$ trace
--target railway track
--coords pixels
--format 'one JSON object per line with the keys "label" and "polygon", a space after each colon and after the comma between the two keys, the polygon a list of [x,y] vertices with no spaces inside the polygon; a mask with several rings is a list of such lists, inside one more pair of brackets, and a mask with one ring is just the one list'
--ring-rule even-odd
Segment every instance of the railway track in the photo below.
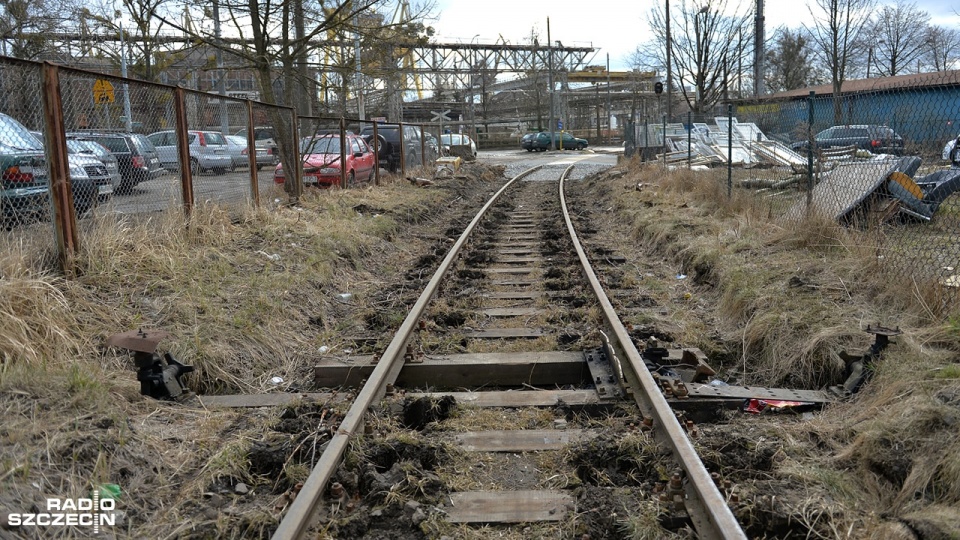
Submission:
{"label": "railway track", "polygon": [[[576,477],[576,471],[561,472],[548,479],[533,476],[510,485],[484,489],[491,467],[528,471],[541,469],[540,456],[579,446],[589,452],[590,440],[605,436],[583,415],[561,417],[532,413],[528,417],[539,419],[520,429],[494,429],[470,416],[486,410],[503,410],[502,418],[520,418],[530,409],[608,410],[615,407],[624,419],[625,436],[649,440],[660,460],[650,468],[658,480],[648,497],[659,505],[662,525],[669,528],[691,527],[700,538],[747,538],[727,505],[727,499],[698,458],[691,440],[696,427],[680,418],[668,402],[688,397],[683,379],[668,380],[651,373],[647,366],[675,357],[678,371],[687,366],[695,374],[698,363],[697,351],[669,351],[654,343],[637,345],[615,311],[579,239],[563,191],[572,166],[564,170],[532,168],[511,179],[485,204],[452,246],[386,348],[377,357],[333,358],[315,368],[318,386],[358,386],[355,399],[273,535],[274,540],[305,538],[325,501],[344,497],[344,486],[332,481],[354,439],[365,432],[365,415],[384,398],[398,397],[432,411],[450,408],[450,395],[460,404],[459,425],[487,428],[446,430],[441,427],[429,430],[429,436],[476,460],[478,469],[487,469],[486,479],[470,480],[474,465],[465,466],[463,486],[478,488],[451,490],[442,496],[442,520],[470,527],[486,524],[523,529],[536,522],[575,522],[579,503],[569,482],[555,482],[555,477]],[[423,430],[414,419],[406,427]]]}

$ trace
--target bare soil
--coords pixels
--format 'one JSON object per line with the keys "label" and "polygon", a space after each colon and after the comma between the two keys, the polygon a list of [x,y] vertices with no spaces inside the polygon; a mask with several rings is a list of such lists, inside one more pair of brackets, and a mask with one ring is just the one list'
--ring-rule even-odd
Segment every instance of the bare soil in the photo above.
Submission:
{"label": "bare soil", "polygon": [[[312,360],[320,355],[375,352],[385,331],[395,327],[471,214],[502,179],[502,170],[473,164],[460,176],[421,189],[401,181],[376,194],[362,190],[315,194],[301,209],[274,208],[263,214],[224,216],[214,212],[186,240],[180,231],[143,254],[110,237],[93,245],[111,264],[87,261],[80,276],[69,281],[4,262],[3,297],[18,300],[4,307],[4,334],[12,336],[13,318],[41,331],[36,339],[1,344],[0,513],[40,511],[48,497],[81,497],[109,483],[121,486],[120,521],[108,534],[118,538],[268,538],[344,412],[343,399],[250,410],[201,409],[195,402],[169,403],[142,398],[127,356],[102,344],[108,334],[142,324],[171,329],[177,359],[200,368],[188,380],[192,390],[204,393],[310,392]],[[632,292],[617,297],[638,341],[651,339],[704,349],[723,381],[814,389],[844,380],[840,350],[863,351],[871,344],[860,323],[881,321],[906,331],[876,365],[869,384],[855,398],[810,414],[719,414],[719,422],[699,425],[695,442],[710,470],[718,473],[738,518],[752,538],[879,538],[934,539],[960,537],[960,370],[956,359],[960,338],[955,316],[943,323],[925,313],[921,299],[864,277],[864,264],[847,232],[823,226],[813,240],[768,219],[748,204],[724,206],[696,179],[627,163],[622,176],[600,174],[570,187],[580,230],[595,257],[611,259],[603,271],[607,288]],[[568,488],[577,494],[576,523],[567,530],[532,527],[518,532],[492,527],[450,529],[442,524],[440,508],[460,462],[455,451],[424,436],[459,420],[457,404],[397,398],[370,413],[369,433],[356,442],[335,479],[343,490],[325,500],[315,533],[318,538],[416,539],[425,538],[682,538],[656,496],[672,471],[662,468],[662,451],[648,442],[631,415],[555,409],[509,421],[535,428],[559,419],[603,432],[596,440],[573,446],[553,463],[510,454],[479,465],[470,477],[492,486]],[[0,525],[0,538],[87,537],[86,529],[48,530]],[[430,324],[455,327],[465,324],[466,312],[454,306],[437,306]],[[577,278],[559,273],[546,281],[548,290],[566,290]],[[577,334],[564,346],[581,347],[585,337]],[[438,350],[457,350],[461,343],[436,343]],[[471,254],[480,262],[491,254],[478,248]],[[570,467],[576,476],[560,477],[555,472]],[[217,276],[215,285],[194,275]],[[256,253],[278,254],[279,263]]]}

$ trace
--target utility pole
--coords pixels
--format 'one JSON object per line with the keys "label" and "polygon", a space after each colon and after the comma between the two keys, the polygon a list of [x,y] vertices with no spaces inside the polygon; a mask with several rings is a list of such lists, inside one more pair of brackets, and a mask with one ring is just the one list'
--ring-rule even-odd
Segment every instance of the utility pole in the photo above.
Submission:
{"label": "utility pole", "polygon": [[672,64],[671,59],[672,55],[671,30],[671,26],[669,6],[669,0],[665,0],[666,43],[666,68],[667,74],[666,89],[666,112],[668,119],[672,113],[671,99],[672,85]]}
{"label": "utility pole", "polygon": [[226,99],[225,74],[223,70],[223,63],[222,52],[219,46],[221,35],[219,4],[219,0],[213,0],[212,4],[213,10],[214,34],[218,46],[215,49],[218,80],[217,85],[218,94],[221,96],[219,100],[220,106],[221,132],[225,135],[229,134],[229,120]]}
{"label": "utility pole", "polygon": [[365,114],[363,90],[363,79],[359,27],[359,14],[355,14],[355,24],[357,27],[355,31],[354,38],[355,53],[356,85],[355,91],[357,96],[358,110],[358,117],[361,121],[365,119]]}
{"label": "utility pole", "polygon": [[[129,92],[129,86],[126,82],[123,84],[125,124],[126,132],[128,133],[132,133],[132,121],[131,104]],[[126,78],[127,76],[126,47],[125,49],[122,20],[119,22],[120,38],[121,66],[121,76]]]}
{"label": "utility pole", "polygon": [[612,128],[612,112],[611,108],[610,81],[610,71],[609,52],[606,55],[607,64],[606,68],[607,72],[606,104],[607,130],[607,142],[609,145],[610,136],[610,132]]}
{"label": "utility pole", "polygon": [[550,30],[550,21],[548,16],[547,18],[548,48],[548,79],[549,105],[549,126],[551,138],[550,139],[550,149],[555,151],[555,146],[554,142],[555,136],[554,113],[554,96],[552,44]]}
{"label": "utility pole", "polygon": [[764,7],[764,0],[757,0],[755,20],[754,66],[754,96],[759,97],[765,93],[763,81],[764,71],[763,60],[764,62],[764,17],[763,13]]}

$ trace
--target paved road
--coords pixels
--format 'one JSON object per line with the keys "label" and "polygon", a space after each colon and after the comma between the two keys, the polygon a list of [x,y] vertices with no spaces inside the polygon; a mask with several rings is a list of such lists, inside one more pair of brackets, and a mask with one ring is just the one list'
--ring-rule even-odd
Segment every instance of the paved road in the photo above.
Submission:
{"label": "paved road", "polygon": [[613,147],[579,151],[563,151],[529,152],[522,150],[496,150],[480,151],[479,160],[491,163],[501,164],[506,167],[505,175],[511,177],[535,165],[543,165],[543,174],[535,175],[528,179],[544,179],[555,180],[557,175],[553,170],[565,168],[572,164],[576,165],[571,175],[571,179],[577,179],[597,171],[614,166],[617,162],[618,154],[622,154],[622,148]]}
{"label": "paved road", "polygon": [[[111,201],[97,210],[126,214],[159,212],[183,205],[179,175],[173,172],[169,172],[161,177],[141,183],[128,194],[114,194]],[[242,203],[251,197],[250,175],[247,169],[239,169],[235,171],[217,175],[206,171],[194,177],[194,200],[197,205],[207,202],[224,203]],[[280,195],[281,188],[274,183],[272,177],[273,167],[266,167],[258,172],[258,182],[261,198]]]}
{"label": "paved road", "polygon": [[[613,147],[581,151],[528,152],[523,150],[484,150],[479,153],[479,160],[483,162],[506,165],[508,176],[537,164],[543,165],[547,168],[564,167],[572,163],[579,163],[581,170],[616,165],[617,151],[622,152],[622,148]],[[101,207],[98,211],[128,214],[162,212],[182,205],[180,182],[179,176],[171,171],[159,178],[141,183],[129,194],[115,194],[110,203]],[[247,168],[219,175],[206,172],[194,177],[194,201],[199,205],[208,202],[223,204],[235,204],[244,202],[251,197],[250,177]],[[265,167],[257,173],[261,200],[283,196],[282,188],[272,181],[273,167]]]}

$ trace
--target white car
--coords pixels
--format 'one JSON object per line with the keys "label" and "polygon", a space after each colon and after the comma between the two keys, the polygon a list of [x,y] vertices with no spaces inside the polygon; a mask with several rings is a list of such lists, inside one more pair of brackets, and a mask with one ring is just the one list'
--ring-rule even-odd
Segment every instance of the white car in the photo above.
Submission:
{"label": "white car", "polygon": [[455,134],[441,134],[440,141],[445,153],[448,155],[461,157],[467,160],[475,160],[477,157],[477,147],[475,142],[467,135],[453,133]]}
{"label": "white car", "polygon": [[[950,155],[954,148],[958,139],[960,139],[960,135],[956,139],[952,139],[947,142],[943,150],[942,159],[946,161],[953,161]],[[960,162],[960,157],[959,155],[956,161]]]}

